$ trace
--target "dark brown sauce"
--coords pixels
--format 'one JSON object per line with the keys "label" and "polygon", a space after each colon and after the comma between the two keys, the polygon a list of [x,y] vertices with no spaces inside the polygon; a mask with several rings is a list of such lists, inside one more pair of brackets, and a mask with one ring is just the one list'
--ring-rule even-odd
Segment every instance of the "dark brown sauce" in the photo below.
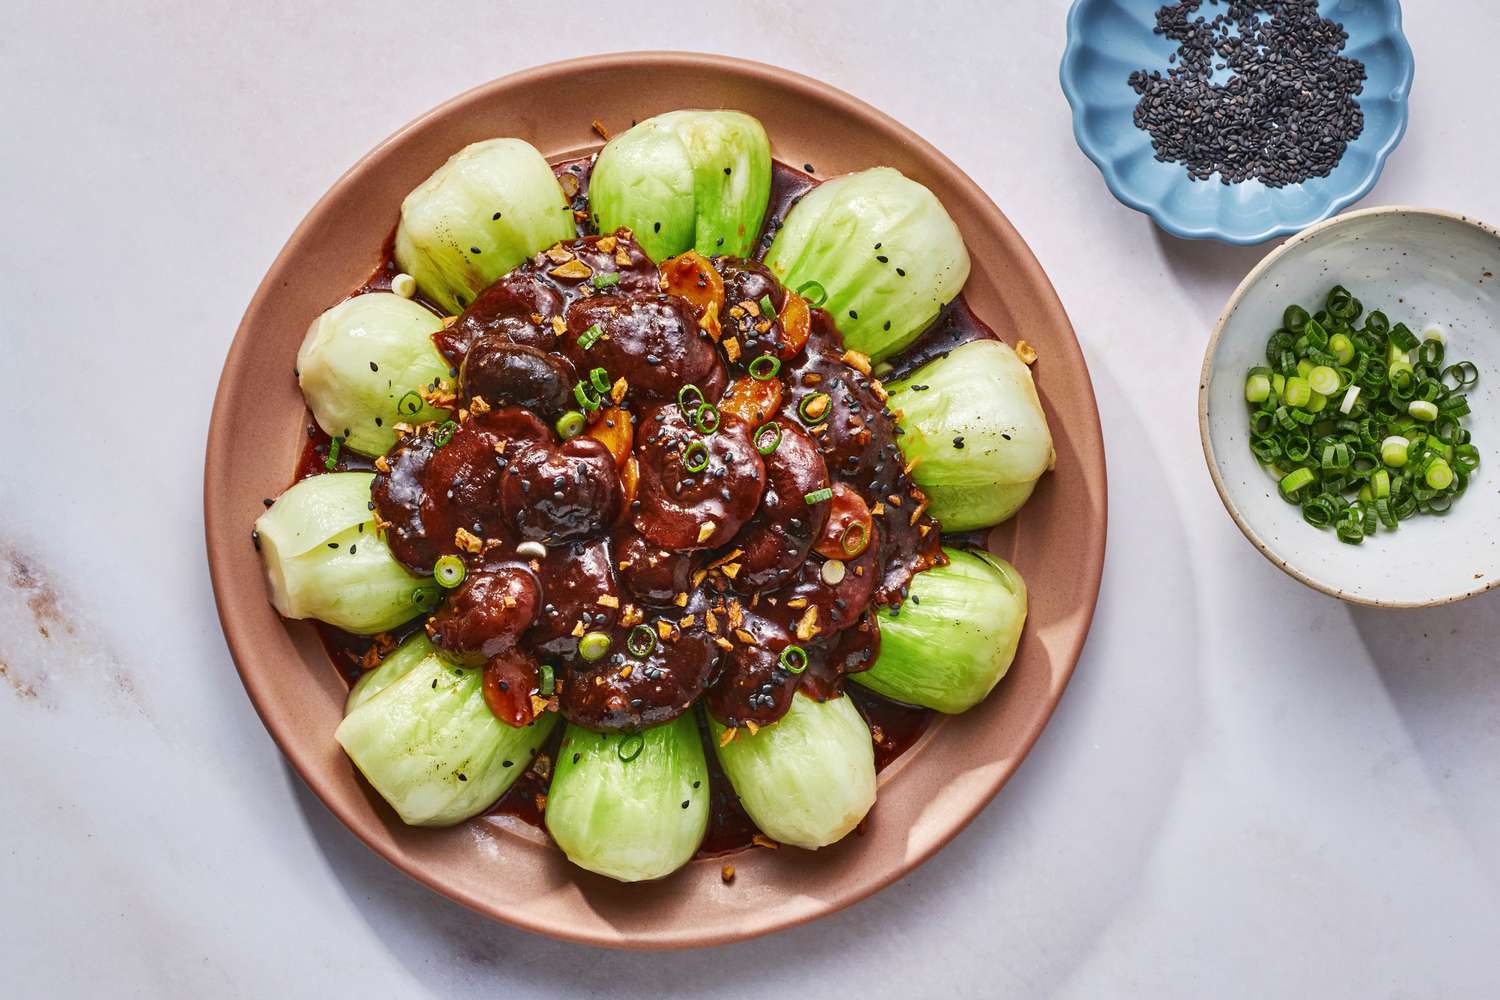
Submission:
{"label": "dark brown sauce", "polygon": [[893,370],[886,378],[893,379],[904,377],[923,365],[946,356],[956,348],[972,341],[986,339],[999,340],[998,335],[972,312],[961,295],[945,306],[931,327],[906,349],[889,360]]}
{"label": "dark brown sauce", "polygon": [[[936,716],[933,711],[889,701],[855,684],[845,689],[871,728],[877,772],[896,760],[917,742]],[[702,711],[695,709],[708,765],[711,807],[708,831],[695,857],[715,857],[748,848],[759,831],[743,810],[714,753]],[[973,339],[997,339],[995,333],[972,313],[960,297],[945,307],[938,320],[918,341],[891,361],[896,375],[905,374]],[[539,753],[551,767],[530,766],[489,812],[514,817],[544,828],[545,798],[565,726],[559,724]],[[392,648],[423,625],[421,616],[399,629],[378,637],[356,636],[318,622],[317,630],[331,661],[349,683],[359,678],[372,647]],[[788,212],[819,181],[804,172],[775,161],[770,201],[755,257],[763,256]],[[372,460],[343,449],[330,469],[327,460],[332,440],[309,419],[306,440],[296,466],[294,481],[329,471],[372,471]],[[594,232],[587,214],[587,189],[594,159],[591,155],[558,162],[553,169],[572,196],[579,236]],[[388,290],[399,269],[394,260],[394,229],[385,244],[381,262],[366,282],[353,294]]]}
{"label": "dark brown sauce", "polygon": [[306,439],[295,470],[294,482],[316,475],[332,472],[374,472],[373,459],[341,447],[334,463],[330,466],[328,459],[332,443],[331,437],[317,426],[310,418],[306,428]]}
{"label": "dark brown sauce", "polygon": [[768,208],[756,252],[757,260],[764,257],[787,215],[803,196],[819,182],[809,174],[773,160],[772,184]]}
{"label": "dark brown sauce", "polygon": [[848,685],[844,692],[852,699],[871,728],[874,745],[876,770],[880,771],[897,759],[919,740],[937,714],[931,710],[903,704],[883,698],[858,685]]}
{"label": "dark brown sauce", "polygon": [[556,766],[557,756],[566,726],[558,723],[531,764],[499,800],[486,814],[512,816],[540,829],[545,829],[544,814],[546,796],[549,790],[552,770]]}

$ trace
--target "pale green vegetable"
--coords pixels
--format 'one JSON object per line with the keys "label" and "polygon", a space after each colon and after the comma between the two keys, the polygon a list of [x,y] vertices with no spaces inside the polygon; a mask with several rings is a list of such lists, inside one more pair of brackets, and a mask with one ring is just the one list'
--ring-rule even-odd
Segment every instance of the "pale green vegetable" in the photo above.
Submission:
{"label": "pale green vegetable", "polygon": [[791,707],[779,721],[752,734],[742,727],[731,742],[722,744],[723,727],[709,718],[718,758],[743,807],[762,832],[778,842],[813,850],[837,842],[855,828],[875,803],[876,777],[871,731],[849,697],[841,696],[821,703],[799,692],[793,696]]}
{"label": "pale green vegetable", "polygon": [[370,509],[371,473],[348,472],[320,475],[301,480],[281,495],[254,523],[272,605],[285,617],[296,619],[314,618],[353,633],[371,634],[390,629],[431,608],[441,591],[433,579],[413,577],[392,555],[376,527],[374,511]]}
{"label": "pale green vegetable", "polygon": [[372,457],[386,453],[396,442],[395,425],[401,422],[414,424],[446,418],[449,411],[428,406],[419,393],[449,381],[450,365],[436,349],[431,335],[442,328],[442,319],[420,305],[394,294],[381,292],[355,296],[328,309],[312,323],[297,355],[298,383],[318,425],[331,436],[343,438],[343,446]]}
{"label": "pale green vegetable", "polygon": [[1055,464],[1051,434],[1030,371],[1010,347],[996,340],[979,340],[962,345],[899,382],[888,383],[889,407],[899,415],[901,449],[909,461],[916,463],[912,475],[929,500],[929,511],[947,531],[962,531],[991,526],[1011,517],[1029,498],[1038,479]]}
{"label": "pale green vegetable", "polygon": [[917,338],[960,291],[970,272],[970,259],[958,228],[931,190],[888,167],[877,167],[829,180],[808,192],[788,215],[763,261],[784,284],[831,312],[847,346],[878,361],[901,350]]}
{"label": "pale green vegetable", "polygon": [[590,178],[589,202],[601,233],[629,227],[649,257],[657,262],[693,248],[706,255],[749,256],[761,229],[769,202],[772,168],[769,140],[759,120],[740,112],[687,110],[668,113],[644,120],[610,141],[600,152]]}
{"label": "pale green vegetable", "polygon": [[473,301],[477,293],[535,253],[576,234],[571,207],[548,163],[534,147],[519,138],[497,138],[471,144],[458,152],[403,200],[394,251],[398,265],[414,277],[422,294],[453,314]]}
{"label": "pale green vegetable", "polygon": [[559,751],[545,809],[547,829],[570,860],[581,867],[624,883],[664,877],[688,862],[702,842],[709,818],[709,788],[706,762],[697,725],[691,712],[671,722],[634,734],[604,734],[569,725]]}
{"label": "pale green vegetable", "polygon": [[347,697],[344,711],[346,716],[403,676],[429,656],[435,653],[436,649],[424,631],[416,631],[393,650],[374,668],[364,673],[352,687]]}
{"label": "pale green vegetable", "polygon": [[409,826],[449,826],[479,814],[496,801],[530,765],[558,717],[548,712],[526,727],[512,727],[496,718],[483,700],[481,669],[462,669],[433,652],[348,712],[334,736],[367,780]]}
{"label": "pale green vegetable", "polygon": [[1027,613],[1027,589],[1018,572],[1007,562],[987,553],[944,548],[950,563],[918,573],[911,582],[911,599],[902,605],[898,615],[879,609],[880,647],[878,659],[870,669],[849,676],[852,680],[888,698],[953,714],[964,712],[982,700],[1008,671],[1016,652]]}

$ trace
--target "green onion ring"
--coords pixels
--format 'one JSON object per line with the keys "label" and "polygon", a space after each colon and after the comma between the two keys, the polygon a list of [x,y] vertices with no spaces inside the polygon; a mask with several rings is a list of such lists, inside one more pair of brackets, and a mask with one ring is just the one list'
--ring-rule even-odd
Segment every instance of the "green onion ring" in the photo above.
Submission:
{"label": "green onion ring", "polygon": [[[864,523],[860,521],[855,521],[846,526],[841,536],[840,545],[843,552],[850,556],[856,556],[863,552],[868,545],[869,533]],[[858,534],[855,534],[857,528]]]}
{"label": "green onion ring", "polygon": [[[771,421],[758,428],[754,435],[753,439],[757,452],[765,457],[777,451],[782,439],[782,432],[778,422]],[[769,441],[767,439],[769,431]]]}
{"label": "green onion ring", "polygon": [[455,555],[449,554],[441,557],[434,564],[433,575],[439,584],[445,588],[452,589],[460,585],[466,577],[466,568],[461,558]]}
{"label": "green onion ring", "polygon": [[599,367],[595,367],[590,373],[590,381],[594,389],[601,395],[608,392],[611,387],[612,382],[606,369]]}
{"label": "green onion ring", "polygon": [[777,661],[782,668],[793,674],[802,674],[808,667],[808,657],[804,648],[794,644],[784,648]]}
{"label": "green onion ring", "polygon": [[543,697],[549,697],[555,692],[555,670],[550,664],[542,664],[539,669],[538,694]]}
{"label": "green onion ring", "polygon": [[583,413],[575,410],[568,410],[555,422],[555,429],[562,440],[568,440],[579,435],[586,428],[586,418]]}
{"label": "green onion ring", "polygon": [[420,412],[424,404],[422,396],[414,389],[404,394],[398,402],[397,409],[400,414],[407,416],[413,416]]}
{"label": "green onion ring", "polygon": [[760,355],[749,363],[748,371],[752,379],[759,381],[767,381],[776,377],[779,372],[781,365],[780,359],[772,355]]}
{"label": "green onion ring", "polygon": [[639,733],[633,733],[623,737],[617,747],[619,759],[623,762],[629,763],[638,757],[644,749],[644,737]]}
{"label": "green onion ring", "polygon": [[627,639],[626,648],[628,653],[637,658],[645,658],[657,647],[657,636],[652,627],[644,623],[640,623],[633,628]]}
{"label": "green onion ring", "polygon": [[699,407],[705,404],[705,399],[701,389],[696,384],[688,383],[680,388],[677,397],[679,407],[684,417],[690,420]]}
{"label": "green onion ring", "polygon": [[609,637],[606,633],[598,631],[592,631],[579,638],[578,651],[581,658],[587,661],[596,661],[604,657],[608,652],[611,643]]}
{"label": "green onion ring", "polygon": [[681,458],[684,468],[691,473],[703,472],[708,467],[710,460],[710,452],[706,443],[701,439],[694,439],[685,445],[681,453]]}
{"label": "green onion ring", "polygon": [[[832,408],[830,398],[827,393],[815,392],[803,397],[797,408],[798,415],[805,423],[811,426],[819,424],[827,420]],[[809,415],[807,411],[808,407],[818,399],[822,399],[825,404],[821,413],[814,417]]]}
{"label": "green onion ring", "polygon": [[433,436],[433,440],[436,447],[441,448],[445,446],[452,438],[459,425],[455,422],[451,420],[444,420],[436,429]]}
{"label": "green onion ring", "polygon": [[[821,307],[828,299],[828,293],[822,284],[816,281],[810,280],[802,284],[795,290],[798,295],[808,300],[810,307]],[[817,298],[815,302],[809,294],[809,290],[816,290]]]}
{"label": "green onion ring", "polygon": [[700,432],[706,435],[710,435],[717,431],[721,424],[721,418],[718,409],[711,404],[705,403],[698,408],[693,417],[693,423]]}
{"label": "green onion ring", "polygon": [[603,337],[603,331],[601,326],[597,323],[589,326],[577,339],[577,344],[580,349],[586,350],[592,347],[597,341]]}
{"label": "green onion ring", "polygon": [[574,387],[574,397],[582,408],[586,411],[591,412],[600,408],[602,400],[593,390],[591,385],[586,381],[580,380]]}

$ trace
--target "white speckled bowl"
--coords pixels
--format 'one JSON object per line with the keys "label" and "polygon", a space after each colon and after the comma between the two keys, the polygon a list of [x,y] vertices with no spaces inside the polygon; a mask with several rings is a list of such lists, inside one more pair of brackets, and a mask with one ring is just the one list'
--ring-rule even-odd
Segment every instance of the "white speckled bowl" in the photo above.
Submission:
{"label": "white speckled bowl", "polygon": [[[1208,466],[1224,505],[1248,539],[1272,562],[1303,583],[1343,600],[1383,607],[1421,607],[1455,602],[1500,586],[1500,231],[1461,215],[1411,207],[1383,207],[1348,213],[1307,229],[1265,257],[1240,284],[1217,323],[1206,352],[1199,397],[1200,431]],[[1244,384],[1248,368],[1264,362],[1265,343],[1291,301],[1313,310],[1334,284],[1343,284],[1370,309],[1378,308],[1418,332],[1435,322],[1446,329],[1447,361],[1472,360],[1481,370],[1466,423],[1483,458],[1464,497],[1443,517],[1421,516],[1354,546],[1340,543],[1330,530],[1319,531],[1302,521],[1299,508],[1280,499],[1275,479],[1250,452]]]}

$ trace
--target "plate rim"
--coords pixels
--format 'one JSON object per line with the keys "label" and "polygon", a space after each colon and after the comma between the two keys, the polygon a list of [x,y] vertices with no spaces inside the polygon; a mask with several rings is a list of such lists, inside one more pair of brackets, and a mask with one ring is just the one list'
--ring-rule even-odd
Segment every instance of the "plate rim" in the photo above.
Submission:
{"label": "plate rim", "polygon": [[[992,800],[1029,753],[1058,705],[1088,638],[1101,587],[1108,528],[1108,492],[1102,427],[1092,381],[1076,333],[1052,284],[1028,244],[978,184],[935,147],[890,116],[846,92],[794,70],[732,56],[676,51],[646,50],[580,56],[534,66],[485,82],[441,102],[392,133],[345,170],[310,208],[273,259],[249,303],[227,351],[210,418],[204,468],[204,525],[210,575],[222,631],[241,681],[261,721],[286,760],[306,786],[346,829],[406,876],[486,917],[529,931],[574,942],[618,948],[662,949],[713,945],[748,939],[811,921],[861,901],[919,866],[956,836]],[[258,655],[243,633],[236,606],[225,595],[231,544],[243,544],[243,524],[233,524],[216,482],[231,452],[229,442],[234,436],[227,414],[232,387],[253,352],[251,332],[276,287],[285,262],[349,184],[415,130],[510,88],[585,69],[638,69],[645,65],[763,78],[895,132],[918,155],[977,201],[985,214],[978,224],[1008,243],[1027,282],[1033,286],[1050,321],[1064,334],[1062,364],[1079,369],[1091,421],[1075,424],[1087,446],[1079,450],[1078,465],[1098,496],[1097,539],[1076,567],[1084,599],[1068,618],[1076,623],[1054,654],[1053,688],[1016,743],[1017,752],[945,819],[943,829],[919,850],[884,868],[871,880],[803,912],[727,932],[707,932],[689,927],[667,935],[607,936],[563,924],[529,918],[524,909],[503,907],[475,892],[432,875],[417,858],[378,838],[366,820],[338,803],[316,757],[295,751],[296,742],[284,734],[296,728],[264,708],[269,695],[253,665]],[[930,745],[953,720],[941,715],[915,749]],[[881,776],[895,773],[916,754],[906,754]]]}

